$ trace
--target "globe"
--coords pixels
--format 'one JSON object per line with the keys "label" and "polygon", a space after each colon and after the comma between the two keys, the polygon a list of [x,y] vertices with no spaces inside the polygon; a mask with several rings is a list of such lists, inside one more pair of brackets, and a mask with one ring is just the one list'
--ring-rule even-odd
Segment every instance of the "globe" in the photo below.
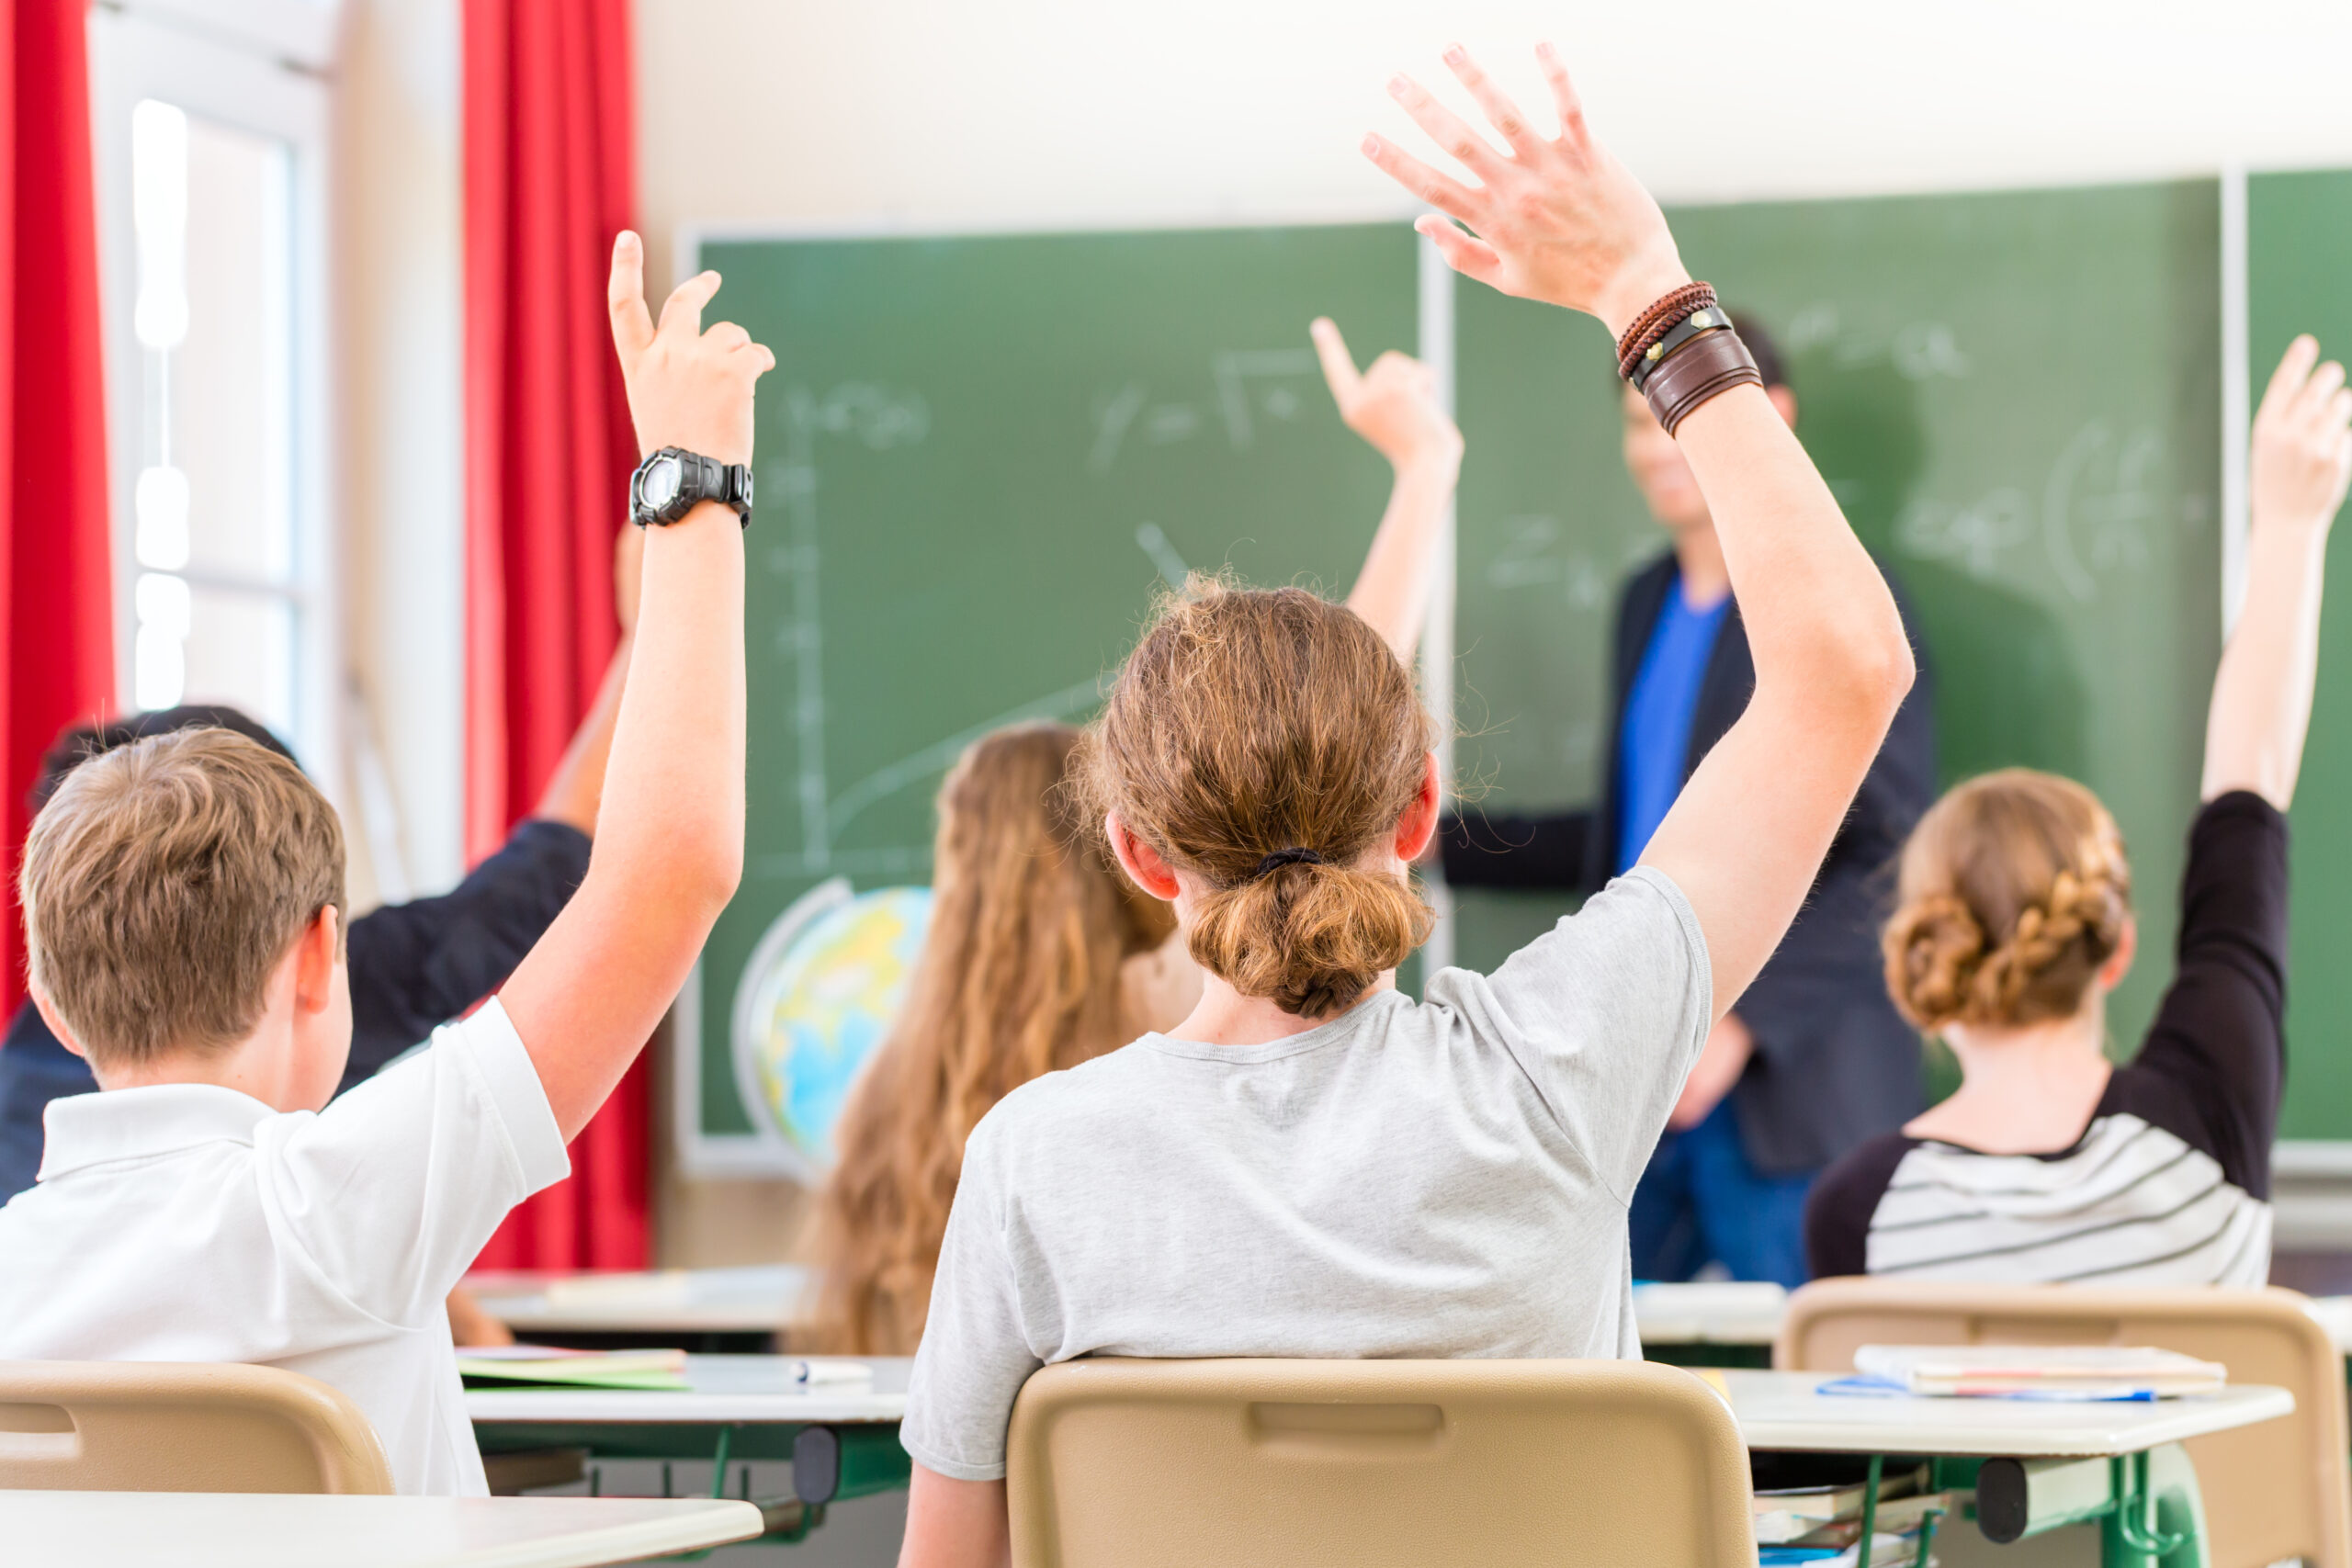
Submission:
{"label": "globe", "polygon": [[795,1172],[813,1180],[832,1162],[834,1127],[857,1074],[880,1043],[903,1000],[928,925],[933,897],[928,888],[899,886],[856,894],[837,878],[813,891],[780,915],[755,950],[738,986],[733,1029],[737,1073],[744,1099]]}

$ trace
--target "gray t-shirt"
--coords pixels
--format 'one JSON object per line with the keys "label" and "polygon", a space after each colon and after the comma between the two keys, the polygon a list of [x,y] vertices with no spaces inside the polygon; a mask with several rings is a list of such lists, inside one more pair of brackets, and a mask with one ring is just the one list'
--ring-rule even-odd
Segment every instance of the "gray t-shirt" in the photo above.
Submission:
{"label": "gray t-shirt", "polygon": [[1697,919],[1671,880],[1645,866],[1617,881],[1487,977],[1451,968],[1430,980],[1425,1002],[1385,991],[1313,1030],[1265,1045],[1212,1046],[1157,1035],[1015,1089],[985,1117],[970,1137],[909,1393],[901,1441],[917,1461],[944,1477],[988,1481],[1004,1475],[1006,1427],[1021,1383],[1041,1365],[1092,1354],[1165,1358],[1595,1358],[1639,1356],[1630,1297],[1627,1202],[1712,1023],[1710,967]]}

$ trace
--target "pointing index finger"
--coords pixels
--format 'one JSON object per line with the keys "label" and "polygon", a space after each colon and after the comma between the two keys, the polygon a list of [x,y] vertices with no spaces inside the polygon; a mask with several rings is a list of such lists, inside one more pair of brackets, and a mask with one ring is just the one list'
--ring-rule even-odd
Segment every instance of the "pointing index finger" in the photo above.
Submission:
{"label": "pointing index finger", "polygon": [[2282,415],[2302,387],[2318,357],[2318,345],[2312,334],[2304,333],[2293,340],[2277,366],[2262,398],[2258,412]]}
{"label": "pointing index finger", "polygon": [[622,230],[616,237],[608,282],[608,313],[616,345],[624,355],[633,360],[652,340],[655,329],[643,298],[643,253],[641,240],[633,231]]}
{"label": "pointing index finger", "polygon": [[1310,332],[1325,375],[1335,400],[1343,410],[1350,405],[1361,389],[1362,378],[1337,324],[1327,317],[1317,317],[1310,325]]}

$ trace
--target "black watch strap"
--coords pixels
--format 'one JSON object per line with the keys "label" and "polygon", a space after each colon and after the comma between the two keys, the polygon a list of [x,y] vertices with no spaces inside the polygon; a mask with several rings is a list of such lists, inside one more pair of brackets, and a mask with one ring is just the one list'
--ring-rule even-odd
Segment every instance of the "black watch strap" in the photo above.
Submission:
{"label": "black watch strap", "polygon": [[718,502],[737,511],[741,526],[748,527],[752,509],[754,489],[752,469],[746,465],[723,465],[716,459],[678,447],[663,447],[646,457],[632,476],[630,486],[630,516],[639,526],[665,525],[678,522],[703,502]]}

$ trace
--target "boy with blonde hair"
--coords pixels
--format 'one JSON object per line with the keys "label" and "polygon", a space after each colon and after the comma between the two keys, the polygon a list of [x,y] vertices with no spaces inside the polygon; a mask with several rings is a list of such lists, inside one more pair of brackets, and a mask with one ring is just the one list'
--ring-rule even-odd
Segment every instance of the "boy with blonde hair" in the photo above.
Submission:
{"label": "boy with blonde hair", "polygon": [[[378,1429],[401,1493],[484,1493],[483,1470],[464,1414],[443,1300],[510,1208],[568,1173],[565,1145],[604,1101],[676,992],[741,874],[743,812],[743,552],[738,517],[719,500],[650,509],[636,648],[621,703],[589,872],[572,900],[493,999],[417,1054],[329,1105],[350,1044],[342,835],[332,808],[291,762],[245,738],[212,729],[154,737],[78,767],[35,820],[22,877],[33,998],[59,1039],[90,1062],[103,1091],[51,1104],[40,1183],[0,1210],[0,1359],[254,1361],[311,1374],[350,1393]],[[614,250],[613,326],[641,446],[700,455],[709,475],[750,461],[754,383],[775,360],[736,325],[699,326],[718,279],[706,273],[673,292],[656,328],[642,300],[640,243],[624,233]]]}

